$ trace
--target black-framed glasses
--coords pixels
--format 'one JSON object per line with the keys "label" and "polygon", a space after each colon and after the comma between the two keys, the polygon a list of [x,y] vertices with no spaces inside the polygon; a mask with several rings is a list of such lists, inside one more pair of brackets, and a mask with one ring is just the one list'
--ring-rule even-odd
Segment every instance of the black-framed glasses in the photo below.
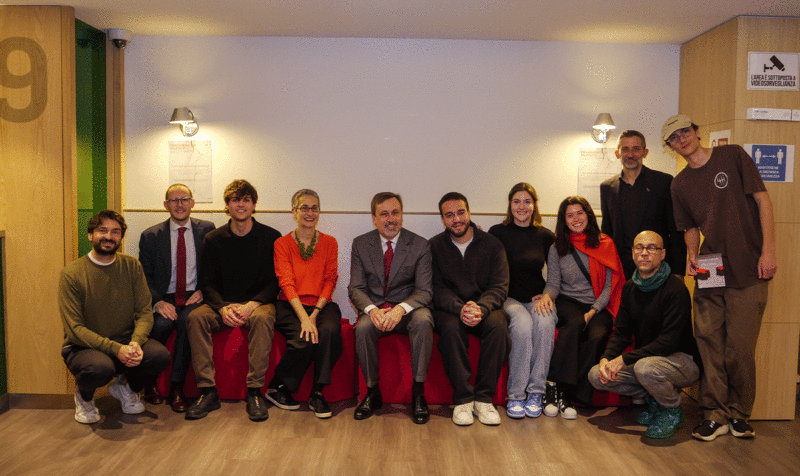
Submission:
{"label": "black-framed glasses", "polygon": [[316,213],[320,212],[320,208],[319,207],[315,205],[310,207],[306,205],[304,205],[300,207],[296,207],[295,209],[301,211],[302,213],[313,212],[311,213]]}
{"label": "black-framed glasses", "polygon": [[190,197],[184,197],[180,198],[174,198],[167,200],[170,203],[174,205],[179,203],[185,205],[186,205],[193,199]]}
{"label": "black-framed glasses", "polygon": [[666,139],[666,142],[672,145],[677,142],[681,139],[687,137],[691,133],[692,129],[691,127],[688,127],[677,130]]}
{"label": "black-framed glasses", "polygon": [[641,254],[646,251],[649,253],[654,253],[657,251],[664,249],[663,247],[657,247],[657,246],[653,244],[645,246],[644,246],[640,244],[634,246],[633,249],[637,254]]}

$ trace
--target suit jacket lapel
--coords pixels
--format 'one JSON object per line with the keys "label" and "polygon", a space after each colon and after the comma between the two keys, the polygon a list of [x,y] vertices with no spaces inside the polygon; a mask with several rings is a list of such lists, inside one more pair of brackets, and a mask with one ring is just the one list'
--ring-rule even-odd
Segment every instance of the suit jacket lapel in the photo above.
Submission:
{"label": "suit jacket lapel", "polygon": [[[170,225],[170,220],[168,219],[163,225],[158,242],[157,246],[159,246],[162,255],[166,257],[168,265],[167,268],[168,272],[171,272],[171,248]],[[169,281],[170,276],[166,277]]]}
{"label": "suit jacket lapel", "polygon": [[409,242],[405,239],[409,236],[401,229],[394,254],[391,267],[390,269],[389,282],[391,284],[404,261],[408,257],[410,250]]}
{"label": "suit jacket lapel", "polygon": [[377,230],[374,230],[370,237],[370,242],[368,248],[368,253],[369,257],[372,262],[373,269],[376,270],[381,282],[382,287],[385,285],[384,258],[382,250],[382,244],[380,236]]}
{"label": "suit jacket lapel", "polygon": [[197,255],[199,255],[198,250],[200,250],[202,245],[203,237],[201,236],[201,232],[198,220],[194,218],[191,218],[192,226],[192,232],[194,237],[195,251]]}

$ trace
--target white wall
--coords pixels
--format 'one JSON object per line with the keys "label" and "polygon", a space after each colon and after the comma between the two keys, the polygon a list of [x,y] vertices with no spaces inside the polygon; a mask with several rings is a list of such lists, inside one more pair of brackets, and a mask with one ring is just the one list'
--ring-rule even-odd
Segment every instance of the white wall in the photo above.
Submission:
{"label": "white wall", "polygon": [[[473,213],[504,213],[507,190],[518,181],[528,181],[539,191],[541,212],[554,214],[561,199],[577,191],[577,149],[598,146],[588,134],[598,112],[610,112],[619,129],[640,129],[652,143],[646,165],[675,174],[675,161],[659,147],[658,134],[664,119],[678,111],[679,45],[622,45],[575,43],[376,39],[328,39],[237,37],[137,37],[126,48],[126,209],[159,209],[168,181],[167,141],[181,139],[177,126],[167,124],[173,108],[187,106],[193,111],[202,129],[195,138],[214,141],[213,204],[198,204],[197,210],[222,210],[222,189],[235,178],[248,178],[259,192],[258,210],[288,210],[291,194],[301,187],[319,191],[326,212],[368,212],[370,199],[377,191],[390,190],[402,193],[406,212],[431,213],[406,216],[406,227],[428,237],[442,230],[435,205],[443,194],[454,189],[468,196]],[[346,308],[346,286],[349,279],[349,246],[353,237],[372,228],[368,214],[324,213],[319,228],[337,237],[340,247],[340,281],[335,299]],[[165,218],[165,213],[127,211],[130,224],[127,252],[137,256],[138,235],[145,227]],[[256,217],[285,234],[294,227],[289,214],[263,213]],[[475,220],[486,227],[501,220],[498,216],[481,216]],[[223,214],[209,215],[218,225],[226,221]]]}

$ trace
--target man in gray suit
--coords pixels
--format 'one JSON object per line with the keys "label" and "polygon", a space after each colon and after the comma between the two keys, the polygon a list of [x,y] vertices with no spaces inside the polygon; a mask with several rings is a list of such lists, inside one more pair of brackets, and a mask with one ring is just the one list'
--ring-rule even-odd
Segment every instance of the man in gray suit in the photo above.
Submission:
{"label": "man in gray suit", "polygon": [[[185,184],[173,184],[166,190],[164,206],[170,214],[170,219],[146,229],[141,235],[139,243],[139,259],[142,264],[152,298],[154,322],[150,337],[165,345],[174,328],[176,333],[170,391],[168,401],[173,411],[184,412],[189,408],[182,390],[191,359],[186,320],[190,312],[202,304],[203,298],[198,281],[199,258],[205,236],[216,227],[211,222],[189,217],[194,203],[191,191]],[[145,387],[145,400],[158,405],[163,399],[153,381]],[[178,263],[182,263],[183,273],[179,273]]]}
{"label": "man in gray suit", "polygon": [[424,394],[424,385],[427,375],[432,346],[433,321],[430,306],[432,298],[432,278],[430,249],[427,240],[402,228],[402,200],[399,194],[382,192],[374,196],[371,203],[372,220],[376,230],[354,238],[351,254],[351,279],[348,289],[350,298],[360,315],[355,327],[356,351],[369,389],[365,397],[355,410],[354,419],[364,420],[383,405],[379,387],[378,350],[379,337],[394,333],[409,334],[414,378],[412,389],[412,420],[419,425],[429,421],[429,413]]}

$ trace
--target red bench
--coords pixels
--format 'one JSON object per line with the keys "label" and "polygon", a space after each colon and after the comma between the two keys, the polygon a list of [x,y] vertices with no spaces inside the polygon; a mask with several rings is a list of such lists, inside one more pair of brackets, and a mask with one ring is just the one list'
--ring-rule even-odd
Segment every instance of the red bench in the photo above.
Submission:
{"label": "red bench", "polygon": [[[216,372],[215,378],[221,399],[244,399],[246,394],[246,376],[249,368],[248,357],[247,335],[239,328],[227,328],[213,335],[214,360]],[[343,351],[332,372],[332,384],[323,388],[323,394],[328,401],[336,401],[347,400],[355,395],[355,344],[353,327],[347,319],[342,319],[342,329]],[[266,387],[274,375],[274,369],[286,349],[286,341],[280,333],[275,332],[270,353],[269,367],[266,373]],[[313,382],[313,363],[306,373],[299,390],[293,397],[300,401],[307,401]],[[184,387],[185,394],[189,397],[196,397],[199,393],[195,381],[194,371],[190,368]],[[162,395],[167,395],[170,383],[171,365],[159,377],[157,383]],[[175,333],[167,341],[167,348],[172,352],[174,345]]]}
{"label": "red bench", "polygon": [[[387,403],[410,404],[412,380],[410,341],[406,335],[394,334],[380,339],[379,352],[379,383],[383,401]],[[439,336],[434,332],[433,339],[433,347],[425,390],[426,401],[430,404],[452,404],[453,390],[445,373],[442,359],[437,346]],[[593,406],[617,406],[630,404],[630,398],[611,392],[594,391]],[[505,407],[507,396],[508,363],[502,369],[493,403]],[[469,359],[473,370],[470,382],[474,384],[480,349],[480,341],[478,337],[469,334]],[[360,400],[366,394],[367,386],[360,367],[357,368]]]}

